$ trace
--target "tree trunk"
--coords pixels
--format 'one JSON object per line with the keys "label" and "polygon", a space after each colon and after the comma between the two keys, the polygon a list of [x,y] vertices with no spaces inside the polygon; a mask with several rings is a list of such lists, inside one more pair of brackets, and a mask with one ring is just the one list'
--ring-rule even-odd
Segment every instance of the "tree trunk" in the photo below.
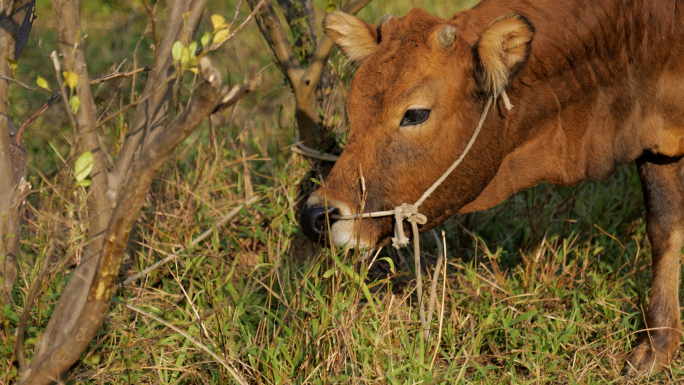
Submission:
{"label": "tree trunk", "polygon": [[[133,120],[132,128],[117,158],[112,171],[107,170],[102,159],[95,121],[96,112],[91,93],[83,46],[83,38],[80,33],[79,2],[72,0],[52,0],[63,62],[68,67],[63,70],[75,73],[79,77],[75,92],[82,100],[75,116],[71,115],[64,86],[61,90],[66,110],[74,125],[75,145],[80,153],[93,152],[94,162],[88,194],[88,244],[85,250],[84,257],[64,289],[47,326],[37,345],[29,367],[21,375],[21,384],[48,384],[56,380],[79,359],[100,327],[109,308],[115,284],[131,231],[150,187],[157,174],[176,146],[190,135],[194,130],[216,107],[223,98],[220,89],[220,75],[207,58],[201,58],[198,65],[200,80],[197,94],[180,117],[168,126],[168,116],[179,82],[169,78],[179,74],[170,50],[175,41],[191,41],[206,4],[207,0],[167,0],[167,22],[163,38],[157,49],[153,73],[149,76],[142,97],[146,102],[140,105]],[[59,58],[52,53],[59,84],[62,84]]]}
{"label": "tree trunk", "polygon": [[13,285],[16,278],[16,268],[21,236],[22,215],[21,210],[25,198],[31,186],[26,182],[27,156],[22,137],[24,133],[19,133],[8,114],[9,110],[9,88],[10,82],[7,78],[13,78],[11,64],[8,59],[18,60],[22,50],[28,39],[33,20],[34,0],[16,0],[8,3],[0,12],[0,73],[3,77],[0,81],[0,279],[2,283],[2,298],[0,304],[9,301]]}

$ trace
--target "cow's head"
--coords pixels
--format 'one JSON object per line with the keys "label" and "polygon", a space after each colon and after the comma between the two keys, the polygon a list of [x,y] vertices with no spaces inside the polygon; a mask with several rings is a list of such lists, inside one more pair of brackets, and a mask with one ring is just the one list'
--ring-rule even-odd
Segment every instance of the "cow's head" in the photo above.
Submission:
{"label": "cow's head", "polygon": [[[312,194],[301,211],[302,229],[311,240],[318,241],[325,232],[326,212],[330,214],[331,238],[336,245],[373,245],[386,242],[392,233],[393,219],[335,220],[333,216],[372,211],[391,210],[403,203],[414,203],[444,172],[462,152],[475,130],[487,99],[508,89],[527,59],[534,30],[523,16],[508,14],[485,21],[479,26],[471,21],[448,21],[414,9],[404,18],[384,18],[379,26],[370,25],[353,16],[339,12],[329,13],[324,22],[325,32],[353,63],[359,66],[352,83],[347,103],[347,111],[351,125],[345,148],[322,188]],[[491,110],[480,134],[471,150],[460,165],[419,209],[429,219],[423,230],[439,224],[478,196],[495,175],[505,154],[512,151],[505,138],[505,111],[499,105]]]}

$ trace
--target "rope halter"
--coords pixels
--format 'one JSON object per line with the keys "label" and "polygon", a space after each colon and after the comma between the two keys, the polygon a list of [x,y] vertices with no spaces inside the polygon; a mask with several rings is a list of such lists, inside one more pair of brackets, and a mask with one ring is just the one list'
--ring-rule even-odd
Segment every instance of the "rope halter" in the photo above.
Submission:
{"label": "rope halter", "polygon": [[[419,233],[417,224],[423,225],[427,223],[427,217],[418,211],[420,206],[447,178],[462,161],[471,148],[480,132],[491,105],[496,96],[491,96],[487,101],[477,127],[466,147],[462,153],[433,185],[413,204],[404,203],[393,210],[372,212],[359,214],[339,215],[331,217],[338,220],[372,218],[390,216],[395,216],[395,227],[394,231],[395,237],[391,238],[393,247],[399,249],[408,245],[409,240],[404,233],[403,228],[403,220],[408,221],[412,226],[416,249],[419,249],[418,240]],[[502,95],[506,109],[510,110],[512,106],[504,90],[501,95]]]}
{"label": "rope halter", "polygon": [[[404,232],[403,227],[403,221],[405,220],[410,223],[412,230],[414,241],[414,257],[416,280],[416,287],[419,304],[421,325],[423,325],[426,340],[429,335],[423,305],[422,282],[420,262],[420,245],[418,224],[423,225],[427,223],[427,217],[423,214],[419,212],[419,207],[447,178],[462,161],[471,148],[480,132],[492,102],[500,95],[492,95],[487,101],[477,127],[466,147],[462,153],[443,174],[428,190],[424,192],[420,199],[413,204],[404,203],[394,209],[389,211],[371,212],[359,214],[343,215],[334,216],[335,219],[356,219],[391,216],[395,216],[395,227],[394,232],[395,236],[391,238],[393,247],[399,249],[408,245],[409,241]],[[512,107],[505,90],[501,94],[505,107],[509,111]]]}

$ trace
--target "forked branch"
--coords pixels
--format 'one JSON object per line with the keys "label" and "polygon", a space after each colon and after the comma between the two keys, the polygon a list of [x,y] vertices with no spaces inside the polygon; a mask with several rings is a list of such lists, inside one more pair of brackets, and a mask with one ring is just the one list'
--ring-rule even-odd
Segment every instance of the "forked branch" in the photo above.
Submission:
{"label": "forked branch", "polygon": [[[304,69],[294,54],[284,28],[272,6],[265,3],[259,10],[259,26],[262,33],[273,53],[276,63],[292,85],[296,103],[296,118],[301,141],[307,146],[315,147],[320,126],[316,100],[316,91],[324,72],[327,60],[334,46],[333,42],[325,35],[321,38],[310,60],[308,68]],[[355,14],[368,4],[372,0],[350,0],[341,8],[344,13]],[[253,8],[255,3],[250,2]]]}
{"label": "forked branch", "polygon": [[[151,185],[159,171],[177,145],[190,135],[206,116],[210,114],[221,95],[220,88],[220,75],[207,58],[202,58],[199,63],[201,82],[197,96],[182,115],[164,130],[133,164],[132,171],[126,181],[110,217],[107,228],[103,235],[104,240],[98,265],[93,274],[93,278],[85,281],[75,278],[69,281],[68,286],[76,287],[86,294],[82,306],[73,309],[71,314],[54,314],[49,323],[59,325],[60,332],[50,335],[54,340],[45,342],[41,339],[41,346],[30,366],[23,374],[21,380],[21,384],[48,384],[57,378],[75,362],[86,348],[101,325],[109,307],[116,279],[118,275],[130,232],[143,204]],[[59,302],[66,300],[63,295]]]}

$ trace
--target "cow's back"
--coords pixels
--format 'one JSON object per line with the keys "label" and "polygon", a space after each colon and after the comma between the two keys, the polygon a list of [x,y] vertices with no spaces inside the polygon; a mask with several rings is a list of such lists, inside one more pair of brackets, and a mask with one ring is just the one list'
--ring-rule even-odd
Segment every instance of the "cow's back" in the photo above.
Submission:
{"label": "cow's back", "polygon": [[515,106],[508,114],[505,129],[513,151],[505,157],[497,175],[477,199],[461,209],[461,213],[481,210],[497,204],[513,193],[532,186],[544,180],[563,185],[573,185],[582,180],[598,180],[609,176],[617,165],[633,161],[646,150],[670,156],[684,156],[684,1],[665,0],[641,1],[600,0],[594,1],[501,1],[485,0],[473,9],[456,14],[451,22],[461,31],[474,31],[464,37],[475,44],[479,33],[500,14],[518,13],[527,17],[536,30],[528,62],[508,91]]}

